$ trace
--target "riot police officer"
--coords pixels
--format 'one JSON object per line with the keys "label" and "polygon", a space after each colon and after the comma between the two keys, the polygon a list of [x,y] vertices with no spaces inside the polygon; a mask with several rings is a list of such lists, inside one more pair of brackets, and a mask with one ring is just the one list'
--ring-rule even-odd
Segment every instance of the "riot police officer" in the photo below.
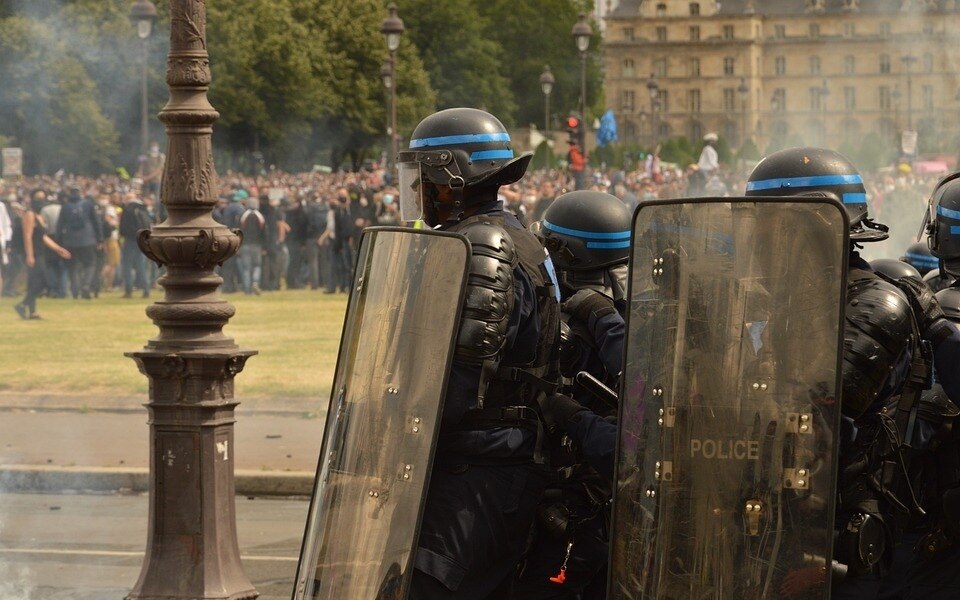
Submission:
{"label": "riot police officer", "polygon": [[547,380],[558,334],[559,306],[542,245],[512,214],[505,212],[497,197],[498,188],[522,178],[532,154],[515,155],[508,132],[497,118],[481,110],[454,107],[426,117],[413,131],[408,149],[398,153],[399,204],[403,221],[421,219],[429,226],[464,235],[473,247],[465,303],[443,410],[438,443],[416,554],[411,594],[413,599],[454,598],[461,599],[504,598],[509,592],[515,567],[525,549],[536,506],[548,479],[543,457],[543,428],[536,409],[538,399],[555,388]]}
{"label": "riot police officer", "polygon": [[609,540],[608,529],[612,466],[615,447],[615,426],[602,417],[615,418],[617,409],[616,397],[595,388],[593,392],[574,382],[582,371],[616,390],[622,365],[624,322],[620,309],[625,306],[626,268],[630,247],[632,212],[622,201],[607,193],[577,190],[558,197],[545,212],[537,230],[555,266],[562,297],[560,356],[560,371],[565,384],[562,391],[577,400],[551,395],[542,406],[553,433],[561,438],[560,448],[576,447],[580,452],[555,452],[553,465],[559,479],[549,487],[538,512],[535,542],[522,566],[513,597],[518,600],[558,598],[603,597]]}
{"label": "riot police officer", "polygon": [[[811,196],[832,198],[843,204],[849,218],[851,246],[844,325],[843,381],[839,495],[836,523],[837,533],[834,557],[833,598],[874,598],[880,585],[880,560],[889,561],[900,518],[909,517],[916,504],[903,462],[905,441],[903,435],[930,370],[930,358],[921,339],[926,323],[937,318],[936,302],[929,297],[920,300],[922,284],[908,285],[909,278],[892,282],[875,273],[857,251],[859,244],[887,239],[888,227],[870,220],[862,177],[847,159],[835,151],[817,148],[796,148],[777,152],[762,160],[750,175],[746,190],[748,196]],[[890,462],[895,468],[883,468]]]}

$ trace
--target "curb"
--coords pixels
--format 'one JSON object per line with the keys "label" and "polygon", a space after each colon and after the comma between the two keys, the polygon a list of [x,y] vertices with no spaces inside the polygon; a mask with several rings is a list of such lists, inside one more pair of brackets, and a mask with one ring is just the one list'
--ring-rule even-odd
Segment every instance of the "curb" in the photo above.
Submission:
{"label": "curb", "polygon": [[[32,465],[0,465],[0,492],[37,493],[79,492],[84,493],[144,493],[149,491],[150,485],[149,469],[143,468],[69,467],[56,467]],[[278,472],[247,470],[236,470],[235,475],[236,494],[242,496],[276,496],[287,497],[294,496],[309,497],[312,493],[315,473],[302,471]]]}

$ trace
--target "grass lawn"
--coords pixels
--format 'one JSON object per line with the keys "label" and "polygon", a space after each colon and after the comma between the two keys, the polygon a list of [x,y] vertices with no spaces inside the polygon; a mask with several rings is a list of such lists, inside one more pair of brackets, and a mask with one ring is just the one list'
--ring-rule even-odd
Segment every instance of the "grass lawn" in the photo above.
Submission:
{"label": "grass lawn", "polygon": [[[158,330],[144,314],[145,306],[162,296],[162,291],[154,291],[154,299],[122,299],[118,291],[90,301],[39,299],[38,310],[44,320],[22,321],[12,308],[17,299],[0,298],[0,392],[53,395],[114,396],[141,396],[146,399],[147,381],[131,359],[124,357],[122,353],[140,349]],[[259,354],[251,358],[236,380],[236,398],[316,397],[326,401],[334,371],[347,295],[327,295],[317,292],[298,290],[266,293],[260,296],[228,295],[227,299],[238,309],[225,330],[241,347],[258,350]]]}

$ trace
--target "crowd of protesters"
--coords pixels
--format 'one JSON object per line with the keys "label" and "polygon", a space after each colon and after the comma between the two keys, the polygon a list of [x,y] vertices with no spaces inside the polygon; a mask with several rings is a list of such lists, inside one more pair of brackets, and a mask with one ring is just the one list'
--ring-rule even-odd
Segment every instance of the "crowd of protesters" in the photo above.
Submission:
{"label": "crowd of protesters", "polygon": [[[0,254],[2,261],[0,288],[4,296],[25,296],[15,307],[22,318],[37,318],[36,297],[90,299],[120,287],[124,297],[149,297],[156,284],[159,269],[139,251],[137,234],[166,218],[159,197],[159,169],[148,170],[141,179],[109,175],[92,178],[63,175],[26,178],[0,183]],[[222,266],[223,292],[252,294],[283,289],[311,289],[330,294],[348,292],[361,231],[370,225],[399,225],[397,194],[384,169],[375,166],[359,172],[314,172],[293,174],[272,170],[253,176],[227,172],[220,176],[221,189],[213,218],[226,226],[244,232],[241,251]],[[522,181],[500,190],[505,206],[528,223],[538,220],[555,197],[579,184],[583,188],[609,191],[632,208],[648,200],[689,196],[722,196],[742,193],[748,167],[740,169],[661,164],[655,155],[629,170],[595,168],[583,174],[564,169],[531,170]],[[890,222],[917,221],[937,177],[896,170],[871,176],[867,184],[872,216]]]}

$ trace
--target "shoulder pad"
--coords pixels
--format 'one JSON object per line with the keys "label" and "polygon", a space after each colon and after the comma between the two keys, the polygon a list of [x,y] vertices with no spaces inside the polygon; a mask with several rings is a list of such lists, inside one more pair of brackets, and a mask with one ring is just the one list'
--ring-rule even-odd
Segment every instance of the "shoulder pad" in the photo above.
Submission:
{"label": "shoulder pad", "polygon": [[504,262],[515,263],[517,259],[516,247],[511,237],[504,228],[488,222],[477,221],[466,224],[459,232],[470,242],[473,255],[480,255],[504,260]]}
{"label": "shoulder pad", "polygon": [[960,288],[950,287],[937,292],[936,297],[939,302],[941,307],[947,318],[956,322],[960,322]]}

